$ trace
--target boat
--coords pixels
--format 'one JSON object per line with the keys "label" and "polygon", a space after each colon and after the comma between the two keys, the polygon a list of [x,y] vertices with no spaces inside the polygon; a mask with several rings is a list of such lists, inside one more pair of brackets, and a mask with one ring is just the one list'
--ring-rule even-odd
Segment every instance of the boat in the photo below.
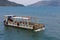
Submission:
{"label": "boat", "polygon": [[20,16],[12,15],[4,15],[4,25],[8,27],[8,26],[11,27],[21,28],[25,29],[29,29],[35,31],[40,31],[45,29],[45,25],[40,23],[38,23],[37,17],[24,16]]}

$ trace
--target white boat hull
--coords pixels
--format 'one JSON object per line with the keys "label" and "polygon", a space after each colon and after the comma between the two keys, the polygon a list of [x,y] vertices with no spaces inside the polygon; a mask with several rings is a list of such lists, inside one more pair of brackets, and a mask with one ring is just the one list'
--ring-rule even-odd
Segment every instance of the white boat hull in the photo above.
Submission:
{"label": "white boat hull", "polygon": [[36,32],[40,31],[45,30],[45,28],[42,28],[34,30]]}

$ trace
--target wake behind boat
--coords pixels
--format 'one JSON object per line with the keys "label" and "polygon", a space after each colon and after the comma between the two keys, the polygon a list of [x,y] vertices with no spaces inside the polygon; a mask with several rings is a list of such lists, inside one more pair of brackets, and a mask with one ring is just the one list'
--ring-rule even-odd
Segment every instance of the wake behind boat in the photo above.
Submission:
{"label": "wake behind boat", "polygon": [[8,26],[13,27],[21,28],[28,29],[36,31],[40,31],[45,29],[45,25],[41,24],[39,24],[36,17],[23,16],[19,16],[11,15],[4,15],[4,19],[5,17],[4,21],[4,25],[8,27]]}

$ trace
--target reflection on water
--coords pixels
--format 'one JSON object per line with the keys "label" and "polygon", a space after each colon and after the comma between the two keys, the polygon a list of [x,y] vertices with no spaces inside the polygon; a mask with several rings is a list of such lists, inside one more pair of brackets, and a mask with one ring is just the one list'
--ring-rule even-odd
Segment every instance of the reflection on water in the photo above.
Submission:
{"label": "reflection on water", "polygon": [[[47,30],[39,32],[35,32],[31,30],[27,30],[18,28],[8,27],[4,27],[5,29],[5,40],[57,40],[57,38],[52,36],[50,36],[47,34],[45,34],[45,31]],[[58,38],[58,40],[59,40],[59,39]]]}
{"label": "reflection on water", "polygon": [[44,31],[39,32],[35,32],[31,30],[27,30],[18,28],[6,27],[5,28],[5,33],[6,35],[5,40],[21,40],[19,39],[24,40],[39,40],[41,36],[42,37],[44,35]]}

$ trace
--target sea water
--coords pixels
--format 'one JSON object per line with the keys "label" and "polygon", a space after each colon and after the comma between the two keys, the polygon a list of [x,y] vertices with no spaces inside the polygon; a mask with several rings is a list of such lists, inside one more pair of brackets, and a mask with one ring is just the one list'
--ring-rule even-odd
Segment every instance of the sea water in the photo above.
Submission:
{"label": "sea water", "polygon": [[[43,6],[39,7],[0,7],[0,40],[60,40],[60,7],[46,6]],[[37,32],[31,31],[33,30],[28,30],[17,28],[9,27],[5,27],[3,23],[4,17],[4,15],[12,15],[23,16],[27,16],[38,17],[38,21],[40,21],[37,23],[41,23],[45,25],[45,30],[43,31]]]}

